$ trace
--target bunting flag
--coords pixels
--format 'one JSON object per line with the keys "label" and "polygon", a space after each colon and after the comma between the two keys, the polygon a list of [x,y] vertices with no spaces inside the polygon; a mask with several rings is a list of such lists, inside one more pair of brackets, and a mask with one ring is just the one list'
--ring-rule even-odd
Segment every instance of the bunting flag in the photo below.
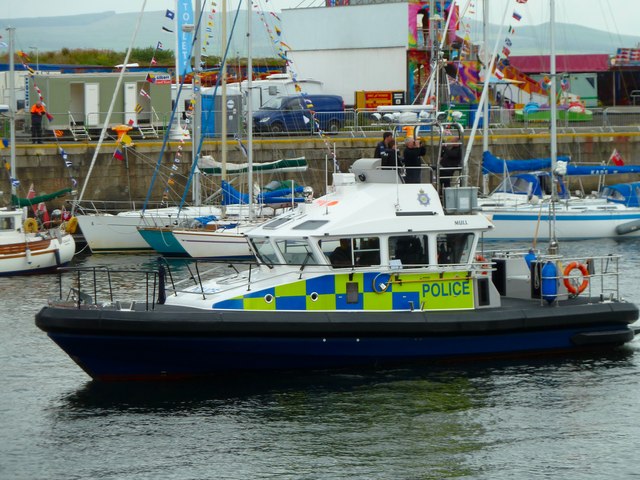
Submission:
{"label": "bunting flag", "polygon": [[152,66],[157,65],[157,62],[155,56],[151,59],[150,63]]}
{"label": "bunting flag", "polygon": [[240,149],[245,157],[248,157],[248,153],[246,148],[238,135],[235,135],[235,138],[237,142]]}
{"label": "bunting flag", "polygon": [[624,165],[624,161],[620,153],[619,153],[615,147],[609,159],[609,161],[615,165],[616,166],[622,166]]}
{"label": "bunting flag", "polygon": [[163,46],[162,42],[158,41],[157,43],[156,50],[160,50],[161,51],[163,50]]}
{"label": "bunting flag", "polygon": [[504,46],[506,47],[503,47],[502,52],[506,58],[507,57],[510,55],[510,51],[508,47]]}
{"label": "bunting flag", "polygon": [[114,152],[113,156],[116,160],[123,161],[124,159],[124,155],[122,150],[119,149],[121,148],[116,148],[116,150]]}
{"label": "bunting flag", "polygon": [[162,26],[162,30],[169,33],[173,33],[173,30],[170,29],[164,26]]}
{"label": "bunting flag", "polygon": [[504,78],[504,74],[501,70],[497,69],[494,72],[495,77],[501,80]]}
{"label": "bunting flag", "polygon": [[516,0],[517,3],[522,4],[526,4],[527,2],[527,0]]}
{"label": "bunting flag", "polygon": [[512,42],[508,36],[505,40],[505,45],[508,47],[512,47]]}
{"label": "bunting flag", "polygon": [[512,16],[516,21],[520,21],[522,17],[521,16],[517,11],[514,11]]}
{"label": "bunting flag", "polygon": [[174,12],[171,10],[167,9],[166,12],[165,17],[170,19],[173,20],[175,16],[175,12]]}
{"label": "bunting flag", "polygon": [[145,98],[150,99],[152,98],[150,96],[142,87],[139,92],[139,94]]}
{"label": "bunting flag", "polygon": [[135,111],[137,113],[141,113],[143,109],[143,106],[139,104],[136,104]]}
{"label": "bunting flag", "polygon": [[20,181],[18,179],[11,177],[10,176],[10,181],[12,186],[14,187],[18,187],[20,185]]}

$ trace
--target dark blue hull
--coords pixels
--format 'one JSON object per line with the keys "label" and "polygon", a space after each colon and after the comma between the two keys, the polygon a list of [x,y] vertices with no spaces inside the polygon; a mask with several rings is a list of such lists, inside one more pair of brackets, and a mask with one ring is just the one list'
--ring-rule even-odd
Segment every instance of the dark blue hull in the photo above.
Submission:
{"label": "dark blue hull", "polygon": [[329,338],[320,336],[310,337],[242,337],[204,338],[197,336],[117,336],[49,333],[50,338],[66,352],[94,379],[107,381],[122,380],[145,380],[195,377],[226,374],[243,371],[341,368],[359,366],[371,366],[435,360],[528,355],[543,352],[576,350],[622,344],[631,340],[635,332],[627,326],[621,326],[612,331],[612,325],[590,326],[587,334],[591,341],[580,341],[585,334],[585,327],[542,331],[530,331],[476,335],[455,335],[402,338],[367,337]]}

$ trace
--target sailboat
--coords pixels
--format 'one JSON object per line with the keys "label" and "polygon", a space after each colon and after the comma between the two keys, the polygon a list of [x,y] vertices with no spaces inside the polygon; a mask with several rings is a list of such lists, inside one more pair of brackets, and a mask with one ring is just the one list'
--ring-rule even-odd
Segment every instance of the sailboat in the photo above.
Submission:
{"label": "sailboat", "polygon": [[[152,248],[163,255],[186,256],[193,258],[226,259],[240,259],[254,257],[246,240],[246,233],[275,215],[280,210],[292,208],[311,194],[308,189],[299,186],[288,191],[262,192],[254,201],[253,184],[253,172],[256,167],[261,171],[281,172],[304,171],[308,167],[305,158],[287,159],[253,165],[253,122],[247,122],[247,146],[246,151],[247,163],[230,166],[226,164],[225,146],[226,136],[226,122],[222,121],[223,147],[223,162],[219,163],[207,156],[198,157],[198,171],[214,174],[219,173],[222,179],[222,192],[226,215],[216,215],[208,221],[206,217],[197,219],[203,225],[199,228],[181,225],[163,228],[153,227],[139,227],[138,232]],[[252,118],[253,101],[252,96],[252,81],[253,73],[251,40],[251,9],[247,10],[247,37],[248,42],[247,63],[247,118]],[[243,195],[234,189],[223,175],[231,170],[238,174],[246,174],[249,193]],[[227,208],[231,205],[235,206],[238,213],[229,219]],[[222,70],[223,103],[224,107],[225,77],[224,68],[225,56]]]}
{"label": "sailboat", "polygon": [[[532,163],[533,172],[518,178],[518,186],[503,184],[490,195],[478,200],[478,207],[494,222],[495,228],[485,234],[485,239],[506,240],[525,240],[536,239],[540,233],[549,232],[555,240],[579,240],[597,238],[623,238],[640,236],[640,207],[636,198],[623,199],[616,188],[606,190],[600,195],[591,197],[571,196],[564,186],[563,177],[568,174],[592,174],[601,175],[607,173],[607,166],[600,166],[581,169],[558,161],[557,148],[557,103],[551,100],[551,129],[551,157],[545,161],[551,170],[542,172],[543,163]],[[550,57],[551,75],[550,98],[556,99],[555,13],[554,0],[551,0],[550,37]],[[498,159],[498,170],[508,173],[510,167],[508,163]],[[493,160],[487,149],[488,141],[485,141],[484,163]],[[487,122],[484,122],[485,137],[489,136]],[[547,182],[546,191],[538,186]],[[621,168],[617,168],[614,173],[620,173]]]}
{"label": "sailboat", "polygon": [[[13,275],[44,272],[65,265],[71,261],[75,253],[75,241],[71,234],[60,228],[40,229],[35,218],[27,217],[28,208],[17,198],[15,129],[15,111],[16,101],[15,92],[14,39],[14,27],[8,27],[10,73],[9,77],[10,105],[0,106],[0,113],[8,116],[10,120],[10,165],[12,206],[0,209],[0,275]],[[40,199],[30,199],[36,205]]]}
{"label": "sailboat", "polygon": [[[138,232],[137,228],[141,226],[166,227],[174,226],[180,219],[188,219],[221,214],[221,210],[218,206],[197,204],[192,206],[170,206],[159,208],[146,208],[120,212],[116,214],[100,211],[74,210],[79,226],[89,247],[93,253],[119,253],[128,252],[151,251],[151,248]],[[186,27],[193,15],[189,18],[188,12],[184,15],[177,15],[178,25],[176,29],[176,35],[183,34],[183,26]],[[133,35],[125,60],[122,64],[127,65],[128,61],[140,23],[139,19],[137,28]],[[177,54],[176,71],[178,75],[185,68]],[[110,107],[101,136],[101,141],[104,135],[112,109]],[[93,156],[95,161],[101,143],[100,141]],[[183,43],[193,46],[189,38],[185,38]],[[146,2],[144,2],[140,14],[140,19],[144,12]],[[171,132],[167,132],[162,152]],[[124,73],[125,67],[120,70],[120,80]],[[169,124],[173,125],[173,115]],[[118,81],[117,92],[121,80]],[[190,58],[190,51],[186,57]]]}

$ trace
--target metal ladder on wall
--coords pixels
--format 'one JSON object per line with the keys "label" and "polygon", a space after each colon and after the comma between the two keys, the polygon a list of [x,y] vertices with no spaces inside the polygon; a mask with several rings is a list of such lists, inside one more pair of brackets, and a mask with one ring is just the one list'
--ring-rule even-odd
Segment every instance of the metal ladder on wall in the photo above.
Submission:
{"label": "metal ladder on wall", "polygon": [[157,130],[154,126],[154,121],[159,122],[159,118],[157,114],[153,108],[151,110],[151,118],[149,124],[142,124],[138,123],[136,127],[142,139],[153,138],[161,138]]}
{"label": "metal ladder on wall", "polygon": [[68,112],[69,118],[69,129],[73,137],[74,141],[85,140],[91,141],[91,138],[88,131],[84,125],[81,125],[76,122],[71,112]]}

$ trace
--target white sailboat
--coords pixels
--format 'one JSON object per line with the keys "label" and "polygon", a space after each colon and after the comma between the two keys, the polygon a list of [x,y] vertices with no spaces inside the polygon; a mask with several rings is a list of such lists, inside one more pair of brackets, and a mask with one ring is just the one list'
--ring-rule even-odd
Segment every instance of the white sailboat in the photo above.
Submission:
{"label": "white sailboat", "polygon": [[[273,216],[278,210],[267,204],[259,205],[254,201],[252,188],[254,167],[253,160],[253,122],[247,122],[247,164],[235,166],[238,171],[246,172],[249,188],[248,201],[245,207],[246,216],[238,216],[234,219],[213,220],[202,228],[171,228],[164,231],[160,246],[174,249],[172,253],[185,254],[193,258],[226,259],[252,258],[253,256],[246,239],[246,234],[251,230]],[[247,109],[246,118],[251,119],[253,115],[252,84],[253,67],[252,63],[251,30],[251,4],[247,3]],[[307,168],[304,159],[274,161],[273,170],[290,171],[299,171]],[[202,168],[218,164],[210,158],[199,159]],[[226,155],[223,150],[223,160],[220,167],[222,179],[227,171]],[[223,120],[222,125],[223,139],[226,138],[226,124]],[[140,233],[150,242],[148,229]],[[272,168],[270,164],[261,164],[265,170]],[[293,202],[295,192],[291,191],[291,201]],[[156,246],[158,242],[156,238],[152,246]],[[275,164],[284,164],[281,168]],[[227,105],[223,98],[222,104]],[[263,215],[260,219],[258,212]],[[226,183],[223,179],[223,188]],[[291,209],[295,206],[292,202]]]}
{"label": "white sailboat", "polygon": [[[75,242],[71,234],[59,228],[39,230],[37,222],[34,218],[29,218],[27,214],[27,207],[19,207],[18,202],[14,202],[16,205],[0,209],[0,275],[13,275],[44,272],[66,264],[71,261],[75,253]],[[10,121],[10,174],[12,180],[16,178],[15,114],[16,99],[15,92],[14,37],[14,27],[7,28],[9,45],[9,77],[10,105],[0,106],[0,113],[9,117]],[[12,181],[11,185],[12,201],[17,200],[16,182]]]}
{"label": "white sailboat", "polygon": [[[547,195],[538,196],[525,189],[519,193],[507,192],[499,188],[492,195],[478,200],[478,205],[483,213],[492,219],[495,228],[485,233],[485,239],[506,240],[527,240],[536,239],[547,232],[556,240],[579,240],[595,238],[622,238],[640,236],[640,208],[634,199],[613,201],[605,194],[594,198],[565,196],[560,199],[558,193],[560,187],[557,148],[556,60],[555,43],[555,0],[550,0],[550,75],[552,79],[550,90],[551,117],[550,122],[551,129],[550,154],[551,160],[550,187]],[[485,140],[488,136],[488,122],[484,121]],[[493,64],[493,60],[485,75],[488,79]],[[488,141],[484,141],[484,152],[488,150]],[[477,125],[477,117],[472,135]]]}

